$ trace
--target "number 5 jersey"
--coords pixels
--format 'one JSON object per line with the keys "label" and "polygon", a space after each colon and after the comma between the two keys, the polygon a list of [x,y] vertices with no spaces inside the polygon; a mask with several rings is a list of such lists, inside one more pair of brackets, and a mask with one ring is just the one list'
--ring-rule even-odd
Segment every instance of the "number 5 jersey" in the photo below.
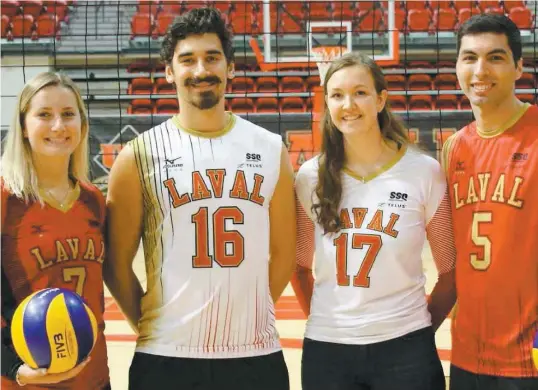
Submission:
{"label": "number 5 jersey", "polygon": [[451,199],[457,252],[456,273],[458,300],[452,323],[452,363],[461,368],[478,374],[519,377],[538,376],[532,360],[532,343],[538,329],[538,205],[538,142],[538,107],[526,104],[518,114],[495,132],[486,135],[477,129],[476,121],[465,127],[446,141],[443,152]]}
{"label": "number 5 jersey", "polygon": [[147,277],[147,292],[141,301],[142,316],[139,324],[140,334],[136,351],[164,356],[198,358],[227,358],[263,355],[280,350],[273,305],[269,287],[269,206],[279,176],[282,145],[281,137],[229,113],[229,122],[224,130],[207,134],[183,128],[175,117],[149,130],[131,142],[136,158],[143,190],[144,213],[143,228],[143,240]]}

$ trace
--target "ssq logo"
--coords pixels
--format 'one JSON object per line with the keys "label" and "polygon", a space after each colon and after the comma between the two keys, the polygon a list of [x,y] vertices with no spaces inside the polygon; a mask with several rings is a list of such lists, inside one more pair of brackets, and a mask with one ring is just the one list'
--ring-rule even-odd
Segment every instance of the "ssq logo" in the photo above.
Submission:
{"label": "ssq logo", "polygon": [[253,161],[260,162],[261,160],[261,155],[259,154],[251,153],[247,153],[246,156],[247,161]]}
{"label": "ssq logo", "polygon": [[405,193],[395,192],[391,192],[390,195],[390,200],[393,201],[407,201],[408,195]]}

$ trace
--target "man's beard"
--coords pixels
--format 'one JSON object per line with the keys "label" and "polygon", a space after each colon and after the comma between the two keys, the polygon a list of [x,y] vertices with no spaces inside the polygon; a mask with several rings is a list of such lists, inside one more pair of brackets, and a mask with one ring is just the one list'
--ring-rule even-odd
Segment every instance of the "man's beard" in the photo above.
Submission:
{"label": "man's beard", "polygon": [[211,91],[207,91],[200,93],[199,99],[195,99],[191,100],[191,103],[196,107],[202,110],[207,110],[212,108],[216,106],[219,102],[221,97],[218,96],[215,92]]}

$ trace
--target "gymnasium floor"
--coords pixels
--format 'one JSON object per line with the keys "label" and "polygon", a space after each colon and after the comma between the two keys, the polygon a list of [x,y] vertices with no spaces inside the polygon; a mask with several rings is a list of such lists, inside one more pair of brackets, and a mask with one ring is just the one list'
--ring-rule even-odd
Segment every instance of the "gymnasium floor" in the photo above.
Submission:
{"label": "gymnasium floor", "polygon": [[[135,336],[106,289],[106,310],[105,314],[109,364],[113,390],[127,390],[128,378],[128,371],[134,351],[135,343]],[[305,319],[294,296],[292,289],[289,285],[276,306],[277,320],[277,326],[281,339],[290,375],[291,390],[300,390],[300,374],[301,342],[305,325]],[[442,359],[446,377],[448,375],[450,348],[450,320],[446,320],[436,335],[437,345]],[[435,282],[436,272],[429,248],[425,247],[423,253],[424,267],[427,278],[427,292],[430,292]],[[145,288],[145,274],[142,249],[140,250],[134,264],[135,272],[143,282]]]}

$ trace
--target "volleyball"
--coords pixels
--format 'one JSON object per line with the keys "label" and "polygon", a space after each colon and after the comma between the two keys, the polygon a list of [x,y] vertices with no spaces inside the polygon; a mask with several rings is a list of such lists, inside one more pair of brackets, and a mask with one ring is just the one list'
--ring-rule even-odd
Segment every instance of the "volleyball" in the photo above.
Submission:
{"label": "volleyball", "polygon": [[97,335],[97,322],[95,316],[79,295],[70,290],[58,288],[48,288],[36,292],[24,299],[17,308],[14,314],[11,327],[12,340],[17,353],[24,362],[33,369],[46,368],[49,373],[60,373],[70,370],[83,361],[90,353],[95,343]]}
{"label": "volleyball", "polygon": [[532,353],[533,358],[535,366],[538,370],[538,332],[537,332],[534,339]]}

